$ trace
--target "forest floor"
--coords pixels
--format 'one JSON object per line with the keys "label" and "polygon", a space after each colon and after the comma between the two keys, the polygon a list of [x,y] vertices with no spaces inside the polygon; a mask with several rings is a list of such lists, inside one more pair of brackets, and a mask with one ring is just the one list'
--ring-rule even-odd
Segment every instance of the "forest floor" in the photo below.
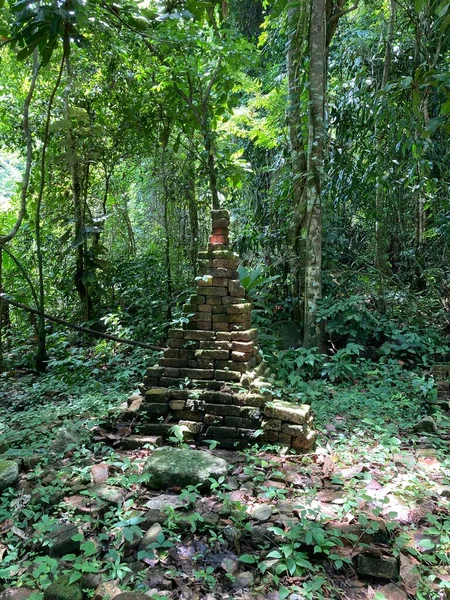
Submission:
{"label": "forest floor", "polygon": [[[83,588],[84,598],[111,598],[122,590],[141,590],[151,598],[187,600],[264,599],[319,600],[323,598],[395,600],[414,599],[434,600],[450,597],[450,499],[449,416],[443,412],[433,415],[437,430],[430,433],[414,431],[412,427],[424,413],[423,403],[412,387],[412,375],[405,374],[390,380],[381,374],[370,382],[311,386],[319,441],[316,450],[302,457],[275,447],[252,447],[243,452],[204,449],[225,458],[230,464],[229,478],[211,486],[209,491],[172,489],[160,493],[146,488],[143,466],[154,446],[125,450],[118,441],[130,431],[117,423],[116,435],[109,436],[110,412],[132,392],[126,380],[96,376],[96,383],[74,376],[68,384],[53,373],[40,377],[11,373],[0,380],[0,444],[4,459],[13,459],[20,465],[19,483],[3,492],[0,501],[0,582],[3,589],[22,587],[34,590],[37,599],[55,578],[67,573],[74,586]],[[26,597],[0,594],[0,599]]]}

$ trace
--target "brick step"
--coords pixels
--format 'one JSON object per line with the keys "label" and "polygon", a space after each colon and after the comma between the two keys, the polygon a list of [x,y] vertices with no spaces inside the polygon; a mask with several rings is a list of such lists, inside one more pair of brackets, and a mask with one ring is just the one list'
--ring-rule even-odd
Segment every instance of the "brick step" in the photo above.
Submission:
{"label": "brick step", "polygon": [[164,439],[162,435],[153,435],[155,436],[147,435],[131,435],[126,437],[123,437],[120,443],[120,447],[125,450],[134,450],[144,448],[146,445],[159,446],[163,445]]}

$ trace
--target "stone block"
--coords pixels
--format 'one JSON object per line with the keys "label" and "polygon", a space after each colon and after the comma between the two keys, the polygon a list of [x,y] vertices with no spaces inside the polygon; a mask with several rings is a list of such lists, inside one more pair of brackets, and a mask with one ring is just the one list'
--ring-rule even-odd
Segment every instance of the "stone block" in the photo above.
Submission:
{"label": "stone block", "polygon": [[269,431],[265,431],[264,436],[265,440],[269,442],[278,442],[279,440],[279,432],[277,431],[271,430],[267,430]]}
{"label": "stone block", "polygon": [[196,421],[184,420],[180,420],[178,424],[180,427],[193,434],[198,434],[202,432],[203,427],[203,423]]}
{"label": "stone block", "polygon": [[227,226],[214,226],[213,224],[212,229],[212,234],[215,235],[222,235],[226,236],[229,235],[229,227]]}
{"label": "stone block", "polygon": [[224,422],[225,426],[235,427],[239,429],[245,428],[250,429],[256,429],[260,427],[260,422],[256,419],[252,419],[241,417],[226,416]]}
{"label": "stone block", "polygon": [[172,410],[177,410],[177,411],[185,409],[186,405],[186,400],[178,399],[171,399],[173,400],[169,400],[169,408]]}
{"label": "stone block", "polygon": [[198,320],[195,324],[195,326],[197,330],[210,331],[212,330],[212,327],[211,322],[199,321]]}
{"label": "stone block", "polygon": [[228,350],[212,349],[200,349],[196,351],[195,355],[197,359],[204,358],[208,359],[221,360],[227,360],[230,358],[230,354]]}
{"label": "stone block", "polygon": [[225,278],[214,277],[212,280],[212,285],[218,287],[223,287],[227,288],[229,284],[230,280],[231,279]]}
{"label": "stone block", "polygon": [[204,412],[201,410],[195,410],[185,409],[178,411],[173,411],[171,416],[171,420],[176,420],[178,424],[180,419],[193,421],[198,422],[204,422]]}
{"label": "stone block", "polygon": [[158,417],[159,416],[166,416],[169,412],[169,407],[167,402],[165,403],[148,403],[143,404],[141,408],[142,412],[150,416]]}
{"label": "stone block", "polygon": [[213,230],[219,229],[224,229],[228,230],[230,223],[229,218],[213,218],[212,222],[212,226]]}
{"label": "stone block", "polygon": [[249,394],[240,394],[233,397],[234,404],[242,406],[255,407],[261,408],[264,407],[267,401],[266,398],[259,394],[247,393]]}
{"label": "stone block", "polygon": [[244,373],[247,369],[246,364],[242,362],[228,361],[215,361],[215,368],[221,370],[225,370],[236,371],[242,373]]}
{"label": "stone block", "polygon": [[188,399],[191,393],[191,391],[186,389],[176,389],[174,390],[169,390],[169,399],[179,399],[184,400]]}
{"label": "stone block", "polygon": [[229,287],[228,285],[229,292],[231,296],[243,298],[245,295],[245,291],[243,287],[240,283],[239,280],[230,280]]}
{"label": "stone block", "polygon": [[182,310],[184,314],[189,314],[194,313],[197,311],[198,307],[197,305],[189,304],[185,304],[182,306]]}
{"label": "stone block", "polygon": [[207,425],[219,425],[223,423],[224,419],[224,417],[216,415],[206,414],[205,413],[204,422]]}
{"label": "stone block", "polygon": [[197,369],[199,368],[198,363],[199,362],[195,359],[190,359],[187,363],[187,368],[192,369]]}
{"label": "stone block", "polygon": [[254,329],[249,329],[244,331],[234,332],[232,333],[231,337],[232,341],[246,341],[244,342],[250,341],[256,339],[257,335],[257,330],[253,328]]}
{"label": "stone block", "polygon": [[230,351],[231,349],[231,343],[227,341],[219,341],[215,340],[217,341],[204,341],[200,342],[200,346],[199,346],[201,350],[207,349],[208,350],[225,350]]}
{"label": "stone block", "polygon": [[244,303],[237,303],[229,305],[227,309],[228,314],[245,314],[249,315],[251,311],[252,306],[251,303],[246,302]]}
{"label": "stone block", "polygon": [[218,369],[217,368],[214,372],[214,379],[218,381],[233,381],[237,382],[240,381],[241,375],[241,373],[237,371],[230,371]]}
{"label": "stone block", "polygon": [[214,438],[223,439],[235,439],[237,434],[236,430],[235,428],[220,426],[210,425],[207,431],[208,438],[216,439]]}
{"label": "stone block", "polygon": [[224,331],[228,332],[230,328],[230,325],[227,323],[219,322],[215,322],[214,324],[213,322],[211,327],[213,331]]}
{"label": "stone block", "polygon": [[212,323],[229,323],[229,317],[227,314],[223,313],[219,313],[217,314],[213,314],[212,317]]}
{"label": "stone block", "polygon": [[182,378],[186,377],[190,379],[204,380],[205,379],[214,379],[214,372],[212,369],[208,370],[204,369],[186,368],[181,370],[180,374]]}
{"label": "stone block", "polygon": [[216,337],[217,341],[231,341],[231,333],[227,332],[217,332]]}
{"label": "stone block", "polygon": [[282,428],[283,433],[289,434],[289,435],[297,437],[301,437],[306,436],[307,432],[306,426],[304,425],[295,425],[288,423],[283,423]]}
{"label": "stone block", "polygon": [[197,360],[198,368],[201,369],[213,369],[214,367],[214,361],[211,359],[199,359]]}
{"label": "stone block", "polygon": [[200,304],[205,304],[206,300],[205,296],[200,294],[196,294],[198,295],[193,295],[190,300],[190,303],[193,304],[202,305]]}
{"label": "stone block", "polygon": [[247,353],[235,351],[234,350],[231,354],[231,360],[234,361],[241,362],[245,362],[249,361],[252,356],[252,354],[251,353]]}
{"label": "stone block", "polygon": [[300,437],[296,437],[292,436],[291,447],[295,450],[299,452],[307,452],[314,448],[315,443],[317,438],[317,433],[311,429],[307,434]]}
{"label": "stone block", "polygon": [[250,353],[254,351],[255,347],[253,342],[241,342],[236,341],[232,342],[232,350],[235,351],[239,352]]}
{"label": "stone block", "polygon": [[176,378],[180,377],[180,369],[178,368],[170,367],[166,367],[164,372],[164,376],[167,377],[172,377]]}
{"label": "stone block", "polygon": [[179,328],[173,328],[168,330],[168,338],[171,339],[182,339],[183,337],[183,329]]}
{"label": "stone block", "polygon": [[291,446],[292,440],[292,436],[289,435],[285,433],[280,432],[279,437],[279,439],[280,443],[285,444],[289,446]]}
{"label": "stone block", "polygon": [[201,304],[203,305],[199,305],[198,310],[201,313],[207,313],[211,314],[212,312],[212,306],[207,304]]}
{"label": "stone block", "polygon": [[265,406],[265,415],[270,419],[279,419],[284,421],[288,421],[293,424],[303,425],[310,416],[310,406],[306,405],[297,405],[284,401],[276,400]]}
{"label": "stone block", "polygon": [[160,385],[166,387],[166,388],[175,387],[179,387],[181,380],[178,378],[162,377],[160,380]]}
{"label": "stone block", "polygon": [[168,339],[167,344],[169,348],[179,348],[183,347],[183,339],[178,339],[172,338],[174,339]]}
{"label": "stone block", "polygon": [[196,330],[193,330],[189,331],[184,331],[184,340],[204,341],[207,340],[214,340],[215,336],[213,332],[208,331]]}
{"label": "stone block", "polygon": [[218,391],[222,387],[223,383],[224,382],[213,380],[192,380],[191,384],[193,388],[197,389]]}
{"label": "stone block", "polygon": [[200,396],[201,400],[205,401],[206,403],[219,404],[225,404],[229,405],[233,404],[233,401],[235,397],[233,394],[217,391],[203,391]]}
{"label": "stone block", "polygon": [[160,382],[160,377],[156,378],[144,376],[143,381],[143,385],[147,388],[151,387],[155,387],[159,386]]}
{"label": "stone block", "polygon": [[180,353],[179,349],[173,348],[167,348],[164,352],[163,356],[165,357],[163,358],[180,358]]}
{"label": "stone block", "polygon": [[394,580],[398,580],[399,576],[399,559],[392,557],[385,557],[387,558],[362,554],[359,554],[357,561],[357,571],[358,575],[368,576],[383,579]]}
{"label": "stone block", "polygon": [[221,286],[210,286],[212,287],[208,287],[203,290],[206,297],[211,296],[219,296],[221,297],[226,295],[227,293],[227,287]]}
{"label": "stone block", "polygon": [[165,367],[174,367],[178,368],[185,367],[187,364],[185,359],[177,358],[160,358],[159,361],[160,366]]}
{"label": "stone block", "polygon": [[153,366],[146,369],[146,375],[149,377],[160,377],[163,373],[164,369],[158,366]]}
{"label": "stone block", "polygon": [[222,297],[218,296],[209,296],[207,299],[207,304],[209,304],[211,306],[217,306],[222,304]]}
{"label": "stone block", "polygon": [[196,285],[200,287],[209,287],[213,286],[213,277],[210,275],[204,275],[196,278]]}
{"label": "stone block", "polygon": [[213,315],[218,314],[226,314],[227,310],[227,306],[222,304],[211,307],[213,308],[212,309],[212,313]]}
{"label": "stone block", "polygon": [[196,350],[194,349],[182,349],[178,352],[180,352],[180,358],[185,360],[189,360],[195,358],[195,354]]}
{"label": "stone block", "polygon": [[251,317],[250,313],[230,314],[228,312],[229,322],[228,320],[229,323],[238,324],[246,324],[250,325],[251,323]]}
{"label": "stone block", "polygon": [[237,304],[241,304],[243,300],[243,298],[239,297],[235,297],[230,295],[222,298],[222,304],[226,305],[227,307],[230,305]]}
{"label": "stone block", "polygon": [[237,269],[238,264],[237,260],[232,259],[220,258],[213,258],[212,263],[212,267],[215,268],[223,268],[232,271],[236,271]]}
{"label": "stone block", "polygon": [[270,430],[277,431],[281,431],[282,424],[282,420],[271,419],[273,420],[268,420],[264,422],[262,426],[264,430],[268,431]]}
{"label": "stone block", "polygon": [[145,393],[145,402],[156,403],[161,403],[167,401],[169,396],[168,394],[168,390],[163,387],[155,387],[148,389]]}
{"label": "stone block", "polygon": [[240,407],[228,404],[216,404],[208,403],[205,410],[207,410],[208,414],[222,416],[234,416],[236,417],[241,415]]}

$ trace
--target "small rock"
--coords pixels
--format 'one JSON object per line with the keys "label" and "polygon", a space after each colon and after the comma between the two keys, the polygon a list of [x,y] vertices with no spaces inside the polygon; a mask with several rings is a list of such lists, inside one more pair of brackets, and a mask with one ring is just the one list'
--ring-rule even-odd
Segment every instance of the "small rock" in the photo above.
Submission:
{"label": "small rock", "polygon": [[139,550],[144,550],[156,541],[158,537],[162,532],[162,526],[158,523],[154,523],[148,530],[144,535],[141,541],[139,546]]}
{"label": "small rock", "polygon": [[391,583],[376,589],[377,593],[381,593],[386,600],[408,600],[408,596],[397,584]]}
{"label": "small rock", "polygon": [[251,587],[254,583],[254,577],[252,573],[248,571],[245,571],[239,574],[238,574],[232,584],[232,589],[237,590],[243,589]]}
{"label": "small rock", "polygon": [[98,483],[89,489],[90,495],[97,497],[106,502],[110,504],[121,504],[124,500],[124,493],[122,489],[118,487],[116,487],[102,483]]}
{"label": "small rock", "polygon": [[112,600],[149,600],[149,596],[141,592],[133,591],[129,591],[131,592],[122,592],[118,595],[113,598]]}
{"label": "small rock", "polygon": [[61,557],[67,554],[78,554],[80,547],[80,541],[73,541],[71,538],[79,533],[78,527],[70,523],[65,523],[54,527],[48,534],[48,539],[50,543],[48,547],[48,554],[52,557]]}
{"label": "small rock", "polygon": [[421,581],[421,576],[419,571],[417,567],[405,554],[401,553],[400,556],[400,578],[403,584],[405,589],[411,596],[416,597],[417,589]]}
{"label": "small rock", "polygon": [[254,483],[250,481],[246,481],[239,487],[240,491],[248,495],[253,495],[255,485]]}
{"label": "small rock", "polygon": [[398,560],[392,557],[384,558],[366,555],[367,554],[358,554],[357,570],[358,574],[364,576],[369,576],[384,579],[398,580],[399,576],[399,567]]}
{"label": "small rock", "polygon": [[8,588],[4,590],[0,593],[0,600],[26,600],[34,592],[31,589],[22,587],[24,588]]}
{"label": "small rock", "polygon": [[44,600],[82,600],[83,597],[81,588],[77,583],[69,584],[70,576],[68,575],[64,575],[59,577],[48,587],[44,590]]}
{"label": "small rock", "polygon": [[170,506],[171,508],[176,509],[184,507],[187,505],[187,500],[178,495],[162,494],[153,498],[152,498],[147,502],[145,506],[151,510],[165,511],[163,510]]}
{"label": "small rock", "polygon": [[13,461],[7,460],[2,460],[0,463],[0,491],[2,491],[13,485],[18,481],[19,477],[19,468],[17,463]]}
{"label": "small rock", "polygon": [[211,455],[206,452],[187,448],[177,448],[164,446],[155,450],[152,455],[145,463],[144,472],[152,476],[145,486],[154,489],[166,489],[170,487],[185,487],[189,485],[207,484],[209,478],[217,479],[222,476],[226,476],[228,471],[228,464],[224,459]]}
{"label": "small rock", "polygon": [[432,416],[426,416],[413,426],[412,430],[417,433],[437,433],[437,427],[435,422]]}
{"label": "small rock", "polygon": [[65,427],[61,427],[57,433],[54,441],[52,447],[55,452],[61,453],[65,452],[72,447],[77,447],[81,443],[82,437],[78,431],[73,428]]}
{"label": "small rock", "polygon": [[273,513],[272,507],[268,505],[258,505],[251,508],[249,512],[252,519],[260,521],[265,521],[269,520]]}
{"label": "small rock", "polygon": [[102,583],[96,588],[93,600],[110,600],[115,597],[122,593],[121,589],[120,589],[113,580],[108,582]]}

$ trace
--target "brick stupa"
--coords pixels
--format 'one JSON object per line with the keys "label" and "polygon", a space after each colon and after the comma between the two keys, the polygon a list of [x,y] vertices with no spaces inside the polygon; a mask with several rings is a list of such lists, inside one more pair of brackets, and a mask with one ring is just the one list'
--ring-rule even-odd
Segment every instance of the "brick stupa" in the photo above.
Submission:
{"label": "brick stupa", "polygon": [[[196,293],[183,308],[188,322],[181,328],[169,329],[167,347],[156,366],[148,368],[141,391],[143,396],[138,403],[138,429],[141,434],[167,437],[173,425],[179,424],[186,438],[200,443],[205,440],[216,440],[224,447],[242,446],[249,443],[280,443],[301,451],[309,451],[315,440],[309,406],[273,400],[269,383],[262,378],[266,370],[257,347],[257,330],[251,327],[251,303],[247,300],[237,272],[239,256],[229,249],[229,212],[224,210],[212,210],[212,229],[207,252],[199,252],[197,286]],[[136,397],[131,397],[128,409],[136,405]]]}

